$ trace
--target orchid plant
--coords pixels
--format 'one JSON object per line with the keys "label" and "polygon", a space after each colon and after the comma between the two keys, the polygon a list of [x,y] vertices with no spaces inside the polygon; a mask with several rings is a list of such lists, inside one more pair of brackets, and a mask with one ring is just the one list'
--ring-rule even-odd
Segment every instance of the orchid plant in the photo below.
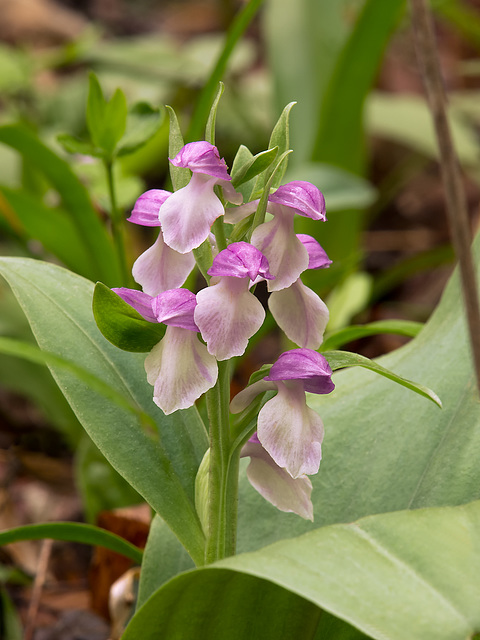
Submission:
{"label": "orchid plant", "polygon": [[[364,367],[442,406],[434,392],[356,353],[329,350],[346,342],[343,330],[328,333],[329,308],[302,280],[309,270],[318,270],[319,280],[332,263],[318,240],[328,226],[327,207],[320,185],[288,177],[290,103],[283,111],[272,132],[267,149],[255,155],[241,144],[230,169],[215,144],[215,119],[222,87],[213,103],[203,139],[185,143],[174,111],[167,107],[170,119],[169,154],[171,190],[151,189],[138,196],[127,222],[116,205],[114,165],[118,157],[150,138],[158,113],[144,107],[133,110],[134,126],[129,125],[125,102],[117,93],[107,104],[96,80],[92,79],[89,101],[91,144],[64,137],[65,148],[102,159],[109,181],[112,240],[107,270],[97,284],[57,265],[21,258],[1,258],[0,268],[25,311],[41,349],[1,339],[0,349],[48,365],[91,440],[137,499],[141,496],[155,512],[145,552],[100,528],[78,523],[47,523],[0,533],[0,544],[41,535],[105,545],[142,565],[136,610],[121,638],[156,638],[166,627],[177,637],[248,637],[253,626],[268,623],[268,637],[316,638],[320,608],[335,612],[341,602],[340,616],[369,631],[372,607],[349,614],[350,572],[360,572],[355,579],[363,586],[364,549],[355,536],[368,537],[357,524],[321,526],[358,519],[356,510],[328,516],[338,502],[331,489],[333,485],[350,505],[353,482],[369,490],[369,459],[376,455],[375,440],[381,436],[389,440],[388,468],[390,511],[412,501],[409,491],[389,470],[407,440],[416,451],[423,450],[422,430],[417,430],[419,405],[412,402],[402,426],[382,436],[393,405],[407,411],[403,389],[384,394],[381,380],[364,391],[358,383],[341,387],[349,371],[331,381],[336,370],[356,366]],[[276,323],[276,354],[252,373],[245,387],[230,393],[237,360],[248,352],[249,363],[256,361],[255,343]],[[158,232],[150,247],[134,260],[131,275],[125,271],[128,228],[135,224]],[[454,317],[441,325],[451,332],[434,351],[440,376],[444,346],[458,341],[456,306]],[[321,464],[324,429],[329,439],[325,459],[338,470],[334,482],[322,490]],[[419,362],[431,364],[431,352],[420,351],[409,371],[426,375]],[[442,396],[452,387],[467,388],[466,378],[456,374],[443,383]],[[428,407],[431,422],[451,424],[451,414]],[[220,608],[222,623],[212,613],[222,589],[233,604]],[[316,237],[296,233],[295,224],[306,218]],[[338,439],[351,452],[347,466],[338,462]],[[383,544],[374,544],[375,556],[383,568]],[[309,571],[325,561],[321,580]],[[384,596],[383,582],[373,573],[373,585]],[[369,514],[378,511],[374,490]],[[139,115],[148,119],[139,136]],[[443,438],[441,430],[433,428],[431,438]],[[467,405],[462,411],[478,411],[477,405]],[[391,569],[405,575],[399,562]],[[400,489],[406,492],[402,502],[397,498]],[[425,473],[423,464],[418,466],[421,480]],[[347,574],[337,581],[337,569]],[[385,514],[378,516],[381,531]]]}
{"label": "orchid plant", "polygon": [[[128,351],[148,351],[144,363],[146,379],[152,388],[152,400],[166,416],[191,408],[204,397],[209,446],[196,473],[195,506],[205,539],[204,551],[194,557],[196,564],[209,564],[236,553],[239,459],[250,458],[246,474],[252,486],[276,508],[313,521],[311,477],[320,470],[324,426],[320,415],[307,405],[308,394],[328,394],[334,392],[333,369],[359,363],[341,352],[319,352],[329,317],[328,307],[316,293],[302,283],[301,275],[308,269],[327,269],[332,262],[315,237],[295,233],[295,219],[301,215],[319,223],[318,237],[327,220],[325,198],[317,186],[301,179],[282,183],[288,157],[288,117],[292,104],[286,107],[272,133],[269,149],[255,156],[241,146],[230,171],[214,143],[215,117],[221,89],[210,114],[205,140],[184,143],[174,111],[170,110],[170,169],[173,191],[152,188],[138,197],[128,222],[158,229],[156,241],[133,263],[132,276],[141,289],[113,288],[98,284],[94,298],[94,312],[99,328],[110,341]],[[290,347],[252,375],[249,384],[231,399],[230,388],[236,358],[243,356],[252,337],[260,331],[267,314],[254,289],[265,280],[270,313],[285,337],[278,341]],[[374,366],[378,371],[437,401],[434,393]]]}

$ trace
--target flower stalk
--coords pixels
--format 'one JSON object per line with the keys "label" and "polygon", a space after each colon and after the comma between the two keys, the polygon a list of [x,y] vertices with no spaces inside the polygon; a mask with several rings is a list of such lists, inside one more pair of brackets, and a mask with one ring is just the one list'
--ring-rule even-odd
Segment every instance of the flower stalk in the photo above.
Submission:
{"label": "flower stalk", "polygon": [[235,554],[236,540],[238,489],[238,452],[231,456],[231,443],[229,419],[230,384],[230,361],[219,362],[219,373],[216,385],[206,394],[207,406],[210,428],[209,438],[210,442],[210,462],[208,488],[207,524],[205,562],[208,564]]}

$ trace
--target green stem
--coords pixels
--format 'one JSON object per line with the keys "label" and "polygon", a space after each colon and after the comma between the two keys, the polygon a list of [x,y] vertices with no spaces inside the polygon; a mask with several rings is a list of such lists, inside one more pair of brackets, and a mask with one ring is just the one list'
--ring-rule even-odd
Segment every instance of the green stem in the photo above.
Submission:
{"label": "green stem", "polygon": [[207,393],[207,406],[210,424],[210,463],[208,487],[208,512],[207,519],[208,525],[205,560],[207,564],[229,556],[235,553],[237,519],[238,470],[239,454],[231,455],[229,426],[230,374],[228,361],[218,362],[219,372],[218,381],[214,388]]}
{"label": "green stem", "polygon": [[113,175],[113,161],[105,160],[104,165],[106,170],[111,208],[111,215],[112,233],[116,252],[122,275],[122,285],[127,286],[132,284],[131,276],[127,267],[123,231],[123,218],[121,213],[118,209]]}

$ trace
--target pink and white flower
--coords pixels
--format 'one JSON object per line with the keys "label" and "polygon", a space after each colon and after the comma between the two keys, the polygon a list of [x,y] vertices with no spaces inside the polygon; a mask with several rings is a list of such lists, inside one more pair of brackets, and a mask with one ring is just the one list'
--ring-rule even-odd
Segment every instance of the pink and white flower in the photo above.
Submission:
{"label": "pink and white flower", "polygon": [[[329,318],[329,312],[326,305],[316,293],[305,285],[304,285],[300,277],[287,288],[271,292],[268,303],[271,312],[277,323],[287,336],[291,340],[301,348],[318,349],[323,341],[323,337]],[[308,268],[327,268],[331,262],[322,247],[313,237],[303,234],[298,234],[297,237],[307,250],[309,260]]]}
{"label": "pink and white flower", "polygon": [[[267,212],[273,215],[273,219],[259,225],[254,231],[251,238],[251,243],[255,246],[267,257],[271,272],[276,278],[268,283],[268,291],[277,291],[285,288],[294,283],[309,266],[309,257],[307,249],[302,242],[296,235],[294,229],[294,218],[296,214],[316,220],[326,221],[324,196],[313,184],[303,181],[293,181],[279,187],[269,198],[267,206]],[[259,201],[254,201],[227,212],[226,222],[237,222],[251,213],[256,207]]]}
{"label": "pink and white flower", "polygon": [[[164,242],[162,230],[160,228],[158,236],[154,244],[137,258],[131,271],[134,278],[142,287],[144,292],[154,297],[164,291],[181,287],[192,270],[195,264],[195,260],[192,252],[182,254],[172,249]],[[168,191],[153,189],[141,195],[137,200],[128,221],[144,226],[160,227],[159,212],[161,206],[172,194]]]}
{"label": "pink and white flower", "polygon": [[207,239],[213,222],[224,213],[224,206],[213,190],[216,185],[221,185],[225,198],[231,202],[238,204],[242,202],[242,195],[236,192],[231,185],[231,178],[228,173],[225,161],[220,158],[217,148],[208,142],[200,141],[189,143],[183,147],[177,155],[169,161],[175,166],[190,169],[193,174],[188,185],[175,192],[159,207],[159,219],[162,227],[165,243],[174,250],[184,254],[199,246]]}
{"label": "pink and white flower", "polygon": [[216,256],[208,273],[212,278],[210,286],[198,292],[194,318],[207,345],[208,351],[220,361],[244,354],[250,337],[256,333],[264,321],[265,312],[260,302],[249,290],[253,280],[259,278],[272,279],[268,269],[268,262],[260,251],[246,242],[238,242],[230,245]]}
{"label": "pink and white flower", "polygon": [[249,482],[263,497],[281,511],[295,513],[303,518],[313,521],[313,505],[311,500],[312,484],[308,476],[304,475],[294,478],[284,469],[280,467],[263,447],[255,433],[242,448],[240,457],[250,457],[250,462],[246,471]]}
{"label": "pink and white flower", "polygon": [[177,410],[190,407],[204,393],[215,385],[218,373],[216,359],[209,354],[204,344],[199,341],[197,336],[198,328],[194,320],[194,311],[196,304],[195,294],[186,289],[181,288],[165,291],[154,297],[142,292],[124,288],[112,289],[124,300],[134,308],[148,321],[163,323],[167,326],[165,334],[161,341],[155,345],[144,361],[148,382],[154,386],[154,402],[168,415]]}
{"label": "pink and white flower", "polygon": [[285,469],[293,478],[318,473],[321,457],[321,445],[324,433],[323,424],[319,415],[307,406],[305,392],[320,394],[330,393],[335,387],[331,379],[332,371],[326,359],[318,352],[308,349],[296,349],[281,354],[272,367],[268,376],[248,387],[235,396],[230,405],[232,413],[238,413],[248,406],[259,393],[270,390],[277,390],[277,395],[267,401],[259,412],[257,424],[257,433],[259,441],[278,466]]}

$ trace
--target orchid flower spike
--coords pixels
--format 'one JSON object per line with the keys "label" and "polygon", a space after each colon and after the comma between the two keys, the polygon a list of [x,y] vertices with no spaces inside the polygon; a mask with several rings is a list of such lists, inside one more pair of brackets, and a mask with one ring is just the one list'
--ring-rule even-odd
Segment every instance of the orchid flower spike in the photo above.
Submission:
{"label": "orchid flower spike", "polygon": [[213,277],[210,286],[198,292],[194,318],[203,338],[207,344],[208,351],[219,360],[225,360],[244,353],[250,337],[258,331],[265,319],[265,312],[261,303],[249,290],[253,280],[259,278],[270,279],[274,277],[269,273],[267,260],[261,252],[253,246],[245,242],[231,244],[214,258],[212,266],[207,273]]}
{"label": "orchid flower spike", "polygon": [[[161,228],[157,238],[153,245],[137,258],[131,270],[135,281],[141,285],[144,292],[151,296],[155,296],[164,291],[181,287],[194,267],[195,259],[192,252],[181,254],[173,250],[164,241]],[[160,207],[172,194],[168,191],[153,189],[141,195],[137,200],[128,221],[144,226],[161,227],[158,215]]]}
{"label": "orchid flower spike", "polygon": [[[268,259],[271,273],[276,277],[268,285],[268,291],[277,291],[285,288],[294,283],[309,266],[309,257],[306,247],[296,235],[294,229],[294,218],[296,214],[316,220],[326,221],[325,208],[325,200],[323,195],[316,186],[308,182],[302,181],[293,181],[279,187],[269,198],[267,206],[267,212],[273,214],[273,219],[259,225],[254,231],[251,238],[251,243],[259,249]],[[227,209],[226,222],[235,223],[247,216],[256,208],[258,201],[253,201],[230,211]]]}
{"label": "orchid flower spike", "polygon": [[249,482],[263,497],[281,511],[295,513],[303,518],[313,521],[313,505],[311,500],[312,484],[308,476],[304,475],[294,478],[284,469],[279,467],[262,445],[255,432],[241,450],[240,457],[250,457],[250,462],[246,471]]}
{"label": "orchid flower spike", "polygon": [[216,359],[209,354],[205,345],[197,339],[198,328],[194,321],[194,311],[196,304],[195,294],[186,289],[179,288],[165,291],[154,297],[142,292],[125,288],[112,289],[148,321],[167,324],[165,335],[161,341],[155,345],[144,361],[148,382],[154,386],[154,401],[167,416],[177,410],[190,407],[204,393],[215,385],[218,373]]}
{"label": "orchid flower spike", "polygon": [[335,387],[331,379],[332,371],[326,359],[316,351],[301,348],[282,353],[270,370],[269,375],[246,388],[233,398],[230,407],[232,413],[238,413],[248,406],[258,394],[270,390],[277,390],[277,395],[267,401],[259,412],[257,424],[257,433],[259,441],[278,466],[285,469],[294,479],[306,474],[311,475],[317,473],[321,459],[321,446],[324,430],[322,421],[318,414],[307,406],[305,392],[320,394],[330,393]]}
{"label": "orchid flower spike", "polygon": [[[268,301],[269,308],[275,320],[287,337],[300,347],[317,350],[323,342],[323,337],[329,318],[329,312],[326,305],[316,293],[302,283],[299,277],[295,282],[288,287],[281,290],[272,292]],[[302,234],[297,234],[297,238],[301,241],[307,251],[309,259],[308,268],[327,268],[331,262],[322,247],[313,237]]]}
{"label": "orchid flower spike", "polygon": [[224,214],[223,204],[214,192],[214,185],[222,186],[225,198],[231,202],[238,204],[242,202],[243,197],[233,189],[225,161],[220,158],[217,148],[208,142],[198,141],[186,144],[170,162],[175,166],[190,169],[193,175],[188,185],[175,192],[160,206],[159,217],[165,242],[168,246],[182,254],[187,253],[198,247],[207,239],[213,222],[220,216]]}

